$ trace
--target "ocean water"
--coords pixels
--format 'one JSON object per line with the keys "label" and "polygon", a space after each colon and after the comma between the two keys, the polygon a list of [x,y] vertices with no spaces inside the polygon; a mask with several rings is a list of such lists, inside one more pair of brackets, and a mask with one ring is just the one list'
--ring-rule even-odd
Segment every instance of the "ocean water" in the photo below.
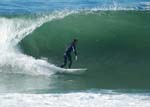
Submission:
{"label": "ocean water", "polygon": [[[134,107],[150,107],[150,87],[149,83],[150,58],[150,1],[148,0],[4,0],[0,2],[0,80],[0,107]],[[79,41],[77,46],[78,56],[78,61],[76,62],[73,54],[73,63],[72,68],[87,68],[87,71],[80,73],[73,71],[66,72],[59,68],[63,61],[63,53],[66,46],[71,42],[73,38],[78,38]]]}

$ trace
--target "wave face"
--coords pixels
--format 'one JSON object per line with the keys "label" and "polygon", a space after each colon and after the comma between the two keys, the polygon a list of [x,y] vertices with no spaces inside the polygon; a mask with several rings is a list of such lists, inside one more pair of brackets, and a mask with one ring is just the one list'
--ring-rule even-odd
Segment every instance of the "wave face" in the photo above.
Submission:
{"label": "wave face", "polygon": [[150,28],[149,23],[150,25],[150,12],[145,11],[139,12],[141,11],[99,11],[93,12],[85,11],[81,11],[81,12],[70,15],[62,19],[55,20],[48,22],[44,24],[38,28],[31,34],[25,38],[20,42],[21,49],[27,54],[33,56],[37,58],[45,57],[49,59],[49,62],[53,63],[59,66],[63,61],[63,55],[64,49],[69,42],[74,38],[79,38],[78,49],[79,57],[79,61],[73,63],[73,67],[78,68],[78,67],[83,68],[88,68],[88,70],[85,74],[85,78],[83,80],[87,81],[90,79],[91,84],[89,85],[97,87],[109,88],[113,87],[140,88],[150,88],[146,81],[150,81],[149,76],[150,52],[150,43],[149,45],[150,40],[149,36],[150,32],[149,30]]}
{"label": "wave face", "polygon": [[[149,0],[123,0],[119,1],[115,0],[109,0],[105,1],[101,0],[79,0],[75,1],[71,0],[69,1],[63,0],[63,2],[51,0],[44,1],[38,0],[32,0],[28,2],[24,0],[21,1],[17,0],[7,0],[3,1],[0,1],[0,37],[1,35],[0,44],[0,54],[1,52],[0,61],[0,92],[17,92],[31,90],[39,90],[58,91],[82,90],[94,88],[127,88],[149,89],[150,87],[147,81],[149,81],[149,68],[150,60],[149,53],[150,55],[149,46],[150,23]],[[69,74],[57,75],[58,67],[63,61],[63,53],[66,46],[74,37],[79,39],[78,47],[79,58],[78,62],[73,61],[73,68],[87,68],[88,71],[80,75]],[[34,85],[34,83],[37,79],[35,77],[42,81]],[[17,83],[18,85],[12,86]],[[11,82],[8,81],[10,78]]]}

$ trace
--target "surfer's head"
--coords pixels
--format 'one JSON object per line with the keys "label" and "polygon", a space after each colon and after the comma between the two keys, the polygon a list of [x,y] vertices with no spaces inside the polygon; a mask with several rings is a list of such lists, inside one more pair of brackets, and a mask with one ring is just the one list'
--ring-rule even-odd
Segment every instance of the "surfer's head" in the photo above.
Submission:
{"label": "surfer's head", "polygon": [[73,39],[73,42],[78,42],[78,39],[74,38],[76,39]]}
{"label": "surfer's head", "polygon": [[75,38],[74,40],[73,38],[73,43],[75,43],[75,45],[78,41],[79,40]]}

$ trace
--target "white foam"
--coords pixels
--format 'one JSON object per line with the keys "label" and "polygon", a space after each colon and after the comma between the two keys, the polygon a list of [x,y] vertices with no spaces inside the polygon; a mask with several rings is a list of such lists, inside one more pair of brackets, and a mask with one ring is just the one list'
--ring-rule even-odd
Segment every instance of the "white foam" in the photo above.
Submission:
{"label": "white foam", "polygon": [[139,4],[150,6],[150,2],[142,2]]}
{"label": "white foam", "polygon": [[80,92],[76,93],[58,94],[1,94],[0,97],[0,106],[3,107],[150,107],[150,96],[146,95],[136,94],[109,94],[93,93]]}
{"label": "white foam", "polygon": [[24,55],[26,54],[21,53],[17,47],[17,44],[25,37],[31,33],[37,28],[41,26],[43,24],[47,22],[55,19],[59,19],[64,17],[70,14],[74,13],[74,11],[69,11],[65,10],[61,12],[53,12],[52,14],[48,15],[44,15],[38,18],[33,19],[15,18],[8,18],[0,17],[0,24],[1,22],[0,31],[0,55],[0,72],[13,73],[22,73],[32,75],[50,75],[54,73],[51,71],[56,71],[54,70],[58,68],[53,65],[54,64],[50,64],[46,61],[41,59],[36,59],[30,56]]}
{"label": "white foam", "polygon": [[141,2],[140,5],[142,9],[146,10],[150,10],[150,2]]}

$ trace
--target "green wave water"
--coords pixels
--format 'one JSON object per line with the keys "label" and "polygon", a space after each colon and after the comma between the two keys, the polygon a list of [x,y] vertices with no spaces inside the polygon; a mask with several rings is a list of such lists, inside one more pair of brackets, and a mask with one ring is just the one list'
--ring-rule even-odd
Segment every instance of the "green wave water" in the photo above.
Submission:
{"label": "green wave water", "polygon": [[[150,60],[150,37],[149,39],[150,31],[150,4],[149,0],[1,0],[0,3],[0,78],[0,107],[79,107],[150,107],[150,89],[149,80]],[[77,47],[78,53],[78,61],[76,62],[73,54],[73,64],[72,68],[86,68],[89,70],[81,74],[81,73],[64,71],[64,70],[58,67],[63,63],[63,54],[66,47],[74,38],[78,38],[79,42]]]}
{"label": "green wave water", "polygon": [[78,38],[79,42],[77,47],[79,59],[77,62],[73,60],[73,68],[86,68],[89,70],[77,78],[73,76],[64,75],[60,75],[60,77],[73,80],[76,83],[80,82],[81,87],[78,86],[79,89],[100,88],[128,88],[149,89],[150,87],[148,81],[150,81],[149,75],[150,63],[150,19],[150,11],[97,11],[93,12],[87,11],[83,11],[81,12],[72,14],[62,19],[56,19],[52,21],[46,23],[41,26],[22,40],[19,44],[20,48],[25,54],[30,55],[36,58],[46,57],[50,63],[57,64],[55,65],[60,66],[63,61],[63,53],[66,46],[71,42],[73,38]]}

